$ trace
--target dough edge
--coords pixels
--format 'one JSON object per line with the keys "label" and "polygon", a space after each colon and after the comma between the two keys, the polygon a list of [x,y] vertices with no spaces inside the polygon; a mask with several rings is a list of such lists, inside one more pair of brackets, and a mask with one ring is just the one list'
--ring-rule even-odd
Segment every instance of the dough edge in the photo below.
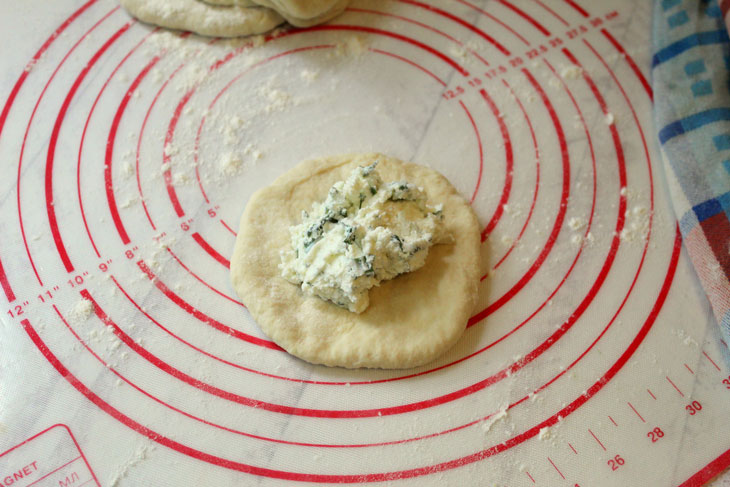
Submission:
{"label": "dough edge", "polygon": [[[364,367],[390,369],[415,367],[432,361],[454,345],[462,334],[476,302],[479,279],[480,241],[479,223],[470,205],[442,175],[428,167],[400,161],[381,153],[342,155],[304,161],[277,178],[272,184],[253,193],[242,215],[231,265],[231,277],[234,288],[265,334],[291,354],[311,363],[350,368]],[[309,209],[313,200],[322,200],[332,183],[345,177],[356,166],[367,164],[375,158],[380,159],[379,168],[385,182],[403,178],[424,187],[433,204],[444,203],[445,225],[455,238],[455,243],[431,247],[426,265],[422,269],[383,283],[370,291],[372,303],[364,313],[357,315],[318,298],[303,295],[299,287],[282,279],[278,268],[280,249],[289,244],[287,228],[298,220],[302,209]],[[312,193],[306,202],[291,196],[301,189]],[[440,300],[429,299],[434,286]],[[383,318],[392,317],[392,321],[383,323]],[[441,282],[434,282],[433,276],[439,277]],[[450,303],[444,307],[444,298]]]}
{"label": "dough edge", "polygon": [[235,37],[261,34],[269,31],[284,22],[284,18],[274,11],[260,6],[229,6],[215,5],[195,0],[177,0],[168,3],[167,0],[120,0],[121,5],[134,17],[142,22],[166,28],[193,32],[203,36],[226,37]]}

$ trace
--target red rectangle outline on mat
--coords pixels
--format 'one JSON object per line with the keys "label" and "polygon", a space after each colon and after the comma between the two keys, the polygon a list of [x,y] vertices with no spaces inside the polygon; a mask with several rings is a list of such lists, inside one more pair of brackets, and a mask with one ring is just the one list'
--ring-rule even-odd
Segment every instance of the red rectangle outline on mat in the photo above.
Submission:
{"label": "red rectangle outline on mat", "polygon": [[69,435],[85,464],[97,486],[100,487],[100,484],[93,470],[87,460],[80,446],[68,426],[64,424],[59,423],[51,426],[29,438],[24,441],[1,453],[0,454],[0,458],[22,446],[32,441],[53,429],[59,427],[65,429]]}

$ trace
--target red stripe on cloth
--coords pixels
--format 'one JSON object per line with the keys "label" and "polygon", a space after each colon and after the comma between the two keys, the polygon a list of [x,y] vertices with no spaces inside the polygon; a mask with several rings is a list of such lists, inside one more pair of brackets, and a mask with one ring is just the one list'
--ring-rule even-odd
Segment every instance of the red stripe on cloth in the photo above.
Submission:
{"label": "red stripe on cloth", "polygon": [[720,9],[722,13],[723,18],[726,18],[729,10],[730,10],[730,0],[722,0],[720,3]]}
{"label": "red stripe on cloth", "polygon": [[700,222],[700,225],[707,241],[712,251],[714,260],[719,264],[723,271],[725,276],[730,276],[730,221],[725,213],[721,212]]}
{"label": "red stripe on cloth", "polygon": [[722,317],[730,308],[730,286],[728,268],[728,261],[730,257],[728,253],[728,237],[730,233],[730,226],[724,214],[720,213],[707,219],[687,233],[683,239],[690,258],[714,311],[716,317]]}

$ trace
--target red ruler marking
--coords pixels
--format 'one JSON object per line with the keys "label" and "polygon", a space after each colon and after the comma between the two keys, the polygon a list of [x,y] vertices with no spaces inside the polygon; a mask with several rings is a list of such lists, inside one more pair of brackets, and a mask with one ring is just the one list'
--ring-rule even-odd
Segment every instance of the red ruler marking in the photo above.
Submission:
{"label": "red ruler marking", "polygon": [[656,301],[646,320],[631,343],[621,356],[593,386],[567,406],[553,416],[525,432],[509,440],[477,453],[438,464],[410,470],[360,475],[317,475],[266,469],[217,457],[186,446],[172,440],[144,426],[125,415],[99,397],[76,378],[58,359],[48,348],[27,319],[21,321],[22,326],[30,338],[49,363],[75,388],[101,409],[125,425],[156,442],[196,459],[229,469],[275,478],[316,482],[337,482],[344,483],[385,481],[426,475],[459,467],[487,458],[519,444],[537,435],[540,428],[553,425],[561,418],[568,416],[584,404],[607,384],[621,370],[638,348],[652,327],[666,299],[674,277],[681,248],[681,235],[677,225],[674,248],[665,279]]}
{"label": "red ruler marking", "polygon": [[231,268],[230,267],[230,261],[223,256],[206,241],[198,232],[194,232],[191,236],[196,243],[207,253],[227,269]]}
{"label": "red ruler marking", "polygon": [[515,13],[524,19],[528,22],[545,36],[551,36],[550,32],[542,25],[538,22],[531,16],[521,9],[517,7],[513,4],[505,1],[506,0],[498,0],[499,3]]}
{"label": "red ruler marking", "polygon": [[610,33],[607,29],[603,28],[602,27],[601,32],[609,41],[624,57],[633,71],[636,75],[644,88],[650,99],[653,99],[653,91],[648,81],[631,56],[627,53],[623,47]]}
{"label": "red ruler marking", "polygon": [[[99,0],[90,0],[84,4],[78,9],[61,24],[42,45],[34,55],[16,81],[7,99],[0,116],[0,136],[2,135],[8,115],[18,93],[23,85],[31,70],[52,44],[68,27],[74,21],[93,4]],[[9,302],[13,302],[16,298],[10,286],[4,268],[0,259],[0,284]],[[42,282],[38,274],[32,259],[30,259],[36,277],[42,286]]]}
{"label": "red ruler marking", "polygon": [[182,309],[200,321],[224,333],[252,344],[279,351],[283,350],[273,342],[247,334],[232,328],[206,315],[192,306],[181,298],[162,282],[142,260],[136,262],[139,267],[162,293]]}
{"label": "red ruler marking", "polygon": [[712,358],[710,358],[708,354],[704,351],[703,350],[703,355],[707,358],[718,371],[721,371],[720,367],[718,366]]}
{"label": "red ruler marking", "polygon": [[588,431],[591,435],[601,447],[604,451],[606,451],[606,447],[603,444],[592,431],[589,427]]}
{"label": "red ruler marking", "polygon": [[668,376],[665,376],[666,379],[680,395],[680,396],[684,398],[685,397],[683,393],[682,392]]}
{"label": "red ruler marking", "polygon": [[546,243],[540,254],[524,276],[506,293],[486,308],[470,318],[467,326],[471,326],[488,316],[500,308],[523,288],[540,268],[551,251],[561,230],[567,208],[567,202],[570,191],[570,162],[566,139],[562,126],[555,110],[547,95],[534,77],[527,69],[521,70],[530,83],[536,90],[543,101],[556,131],[561,150],[563,172],[564,176],[561,197],[561,203],[556,220]]}
{"label": "red ruler marking", "polygon": [[[376,15],[383,17],[394,18],[418,26],[450,40],[460,46],[464,47],[481,62],[487,66],[490,64],[478,53],[470,49],[457,39],[448,34],[437,29],[430,25],[402,16],[375,10],[352,7],[348,7],[345,11]],[[379,50],[375,48],[370,48],[371,51],[378,52]],[[413,62],[409,60],[408,62]]]}
{"label": "red ruler marking", "polygon": [[586,18],[590,16],[589,15],[587,11],[586,11],[576,3],[572,0],[562,0],[566,3],[579,13],[581,15]]}
{"label": "red ruler marking", "polygon": [[222,292],[217,289],[205,281],[195,273],[187,266],[181,260],[168,246],[167,251],[175,260],[182,267],[198,281],[207,287],[220,296],[236,304],[245,308],[242,302],[234,299]]}
{"label": "red ruler marking", "polygon": [[0,261],[0,283],[9,303],[15,302],[16,297],[10,285],[1,260]]}
{"label": "red ruler marking", "polygon": [[45,169],[45,187],[46,207],[52,235],[56,248],[67,272],[72,272],[74,268],[64,244],[59,230],[54,206],[53,187],[53,171],[56,147],[58,142],[60,130],[71,102],[83,81],[91,69],[111,46],[129,29],[133,22],[128,22],[113,34],[92,57],[85,65],[75,80],[65,98],[55,121],[50,138]]}
{"label": "red ruler marking", "polygon": [[626,402],[629,406],[639,418],[643,423],[647,423],[641,415],[630,402]]}
{"label": "red ruler marking", "polygon": [[112,169],[114,146],[120,122],[132,95],[141,82],[160,59],[160,56],[155,56],[151,60],[143,69],[134,80],[126,92],[114,116],[110,129],[106,145],[104,175],[106,195],[108,204],[114,224],[121,239],[124,245],[130,244],[130,240],[122,221],[116,203],[112,178]]}
{"label": "red ruler marking", "polygon": [[559,15],[552,9],[543,2],[540,0],[536,0],[534,1],[554,17],[556,18],[562,23],[566,26],[570,25],[563,17]]}
{"label": "red ruler marking", "polygon": [[459,103],[467,116],[474,132],[477,141],[479,153],[479,170],[476,178],[477,182],[469,203],[473,203],[477,195],[480,188],[483,173],[484,157],[483,147],[480,133],[471,113],[463,102],[459,99]]}
{"label": "red ruler marking", "polygon": [[158,100],[158,99],[169,83],[186,64],[182,63],[171,73],[156,93],[146,112],[142,122],[136,147],[135,168],[137,187],[144,212],[153,230],[157,230],[157,229],[152,219],[147,206],[141,183],[139,163],[140,161],[141,143],[149,117]]}
{"label": "red ruler marking", "polygon": [[118,6],[111,10],[94,24],[81,36],[65,54],[46,82],[34,106],[24,133],[19,156],[16,184],[16,199],[19,225],[25,250],[35,275],[40,285],[44,285],[37,271],[35,263],[30,252],[26,236],[22,213],[21,186],[22,165],[24,158],[26,144],[29,132],[39,106],[51,82],[72,53],[81,43],[93,31],[116,11],[120,8]]}
{"label": "red ruler marking", "polygon": [[550,463],[554,468],[563,480],[565,477],[559,469],[555,464],[550,458],[551,457],[547,457],[547,458]]}
{"label": "red ruler marking", "polygon": [[77,196],[84,226],[90,242],[97,257],[101,257],[90,231],[83,202],[81,190],[81,171],[82,155],[88,128],[98,103],[112,79],[121,67],[142,44],[154,33],[158,32],[159,28],[156,28],[151,31],[138,42],[122,59],[107,78],[94,100],[87,117],[82,131],[77,160],[76,182],[77,186]]}
{"label": "red ruler marking", "polygon": [[442,60],[465,77],[470,76],[469,72],[449,57],[432,47],[411,38],[392,32],[380,29],[368,27],[349,25],[322,25],[310,27],[302,32],[326,31],[330,30],[335,31],[360,31],[389,37],[410,44],[423,50],[437,57]]}
{"label": "red ruler marking", "polygon": [[513,175],[514,158],[511,140],[508,128],[502,117],[499,109],[494,101],[488,94],[485,89],[481,89],[479,92],[488,105],[498,124],[501,136],[504,142],[505,158],[506,163],[505,170],[505,179],[501,196],[496,209],[491,219],[482,232],[481,237],[483,243],[502,216],[504,209],[504,205],[508,202],[512,187]]}
{"label": "red ruler marking", "polygon": [[[540,163],[539,150],[533,125],[526,111],[522,102],[507,81],[503,77],[502,82],[510,91],[518,105],[528,125],[534,150],[536,173],[535,189],[533,193],[532,202],[525,221],[517,237],[512,243],[509,248],[497,263],[492,268],[496,270],[504,262],[514,249],[523,236],[532,217],[539,192],[540,180]],[[486,279],[486,274],[482,279]]]}
{"label": "red ruler marking", "polygon": [[220,221],[220,222],[232,235],[237,236],[237,232],[232,229],[222,218]]}
{"label": "red ruler marking", "polygon": [[497,48],[503,55],[507,56],[511,55],[510,51],[488,34],[470,23],[450,13],[433,6],[422,3],[415,0],[398,0],[402,3],[413,5],[436,13],[455,22],[477,34],[490,44]]}

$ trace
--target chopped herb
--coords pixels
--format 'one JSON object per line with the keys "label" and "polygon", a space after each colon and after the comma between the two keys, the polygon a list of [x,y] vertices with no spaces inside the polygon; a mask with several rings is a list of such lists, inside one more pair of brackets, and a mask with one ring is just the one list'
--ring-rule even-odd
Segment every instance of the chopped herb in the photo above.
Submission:
{"label": "chopped herb", "polygon": [[361,272],[360,276],[361,275],[370,276],[374,276],[375,274],[372,263],[375,256],[371,254],[353,259],[355,263],[358,267]]}
{"label": "chopped herb", "polygon": [[403,243],[402,239],[397,235],[393,234],[391,238],[392,240],[396,241],[399,247],[401,252],[404,252]]}
{"label": "chopped herb", "polygon": [[354,242],[356,237],[355,231],[355,227],[349,226],[347,226],[345,232],[345,236],[344,243],[346,244],[350,244]]}
{"label": "chopped herb", "polygon": [[418,193],[414,194],[414,186],[411,185],[405,182],[395,182],[390,184],[388,189],[391,191],[391,195],[389,199],[393,201],[415,201],[418,197]]}
{"label": "chopped herb", "polygon": [[362,176],[367,176],[371,174],[373,172],[379,161],[375,161],[374,163],[368,166],[363,166],[361,172]]}

